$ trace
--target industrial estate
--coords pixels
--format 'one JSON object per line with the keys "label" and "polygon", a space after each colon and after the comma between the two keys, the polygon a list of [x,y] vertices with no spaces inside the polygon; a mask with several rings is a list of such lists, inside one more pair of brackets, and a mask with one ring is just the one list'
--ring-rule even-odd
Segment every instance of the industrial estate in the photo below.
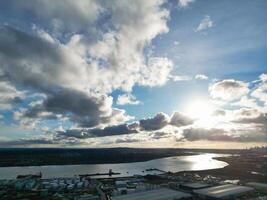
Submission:
{"label": "industrial estate", "polygon": [[[142,175],[137,175],[125,177],[115,177],[119,173],[114,173],[111,168],[108,173],[100,173],[107,175],[104,178],[98,174],[90,174],[78,175],[74,177],[42,178],[42,174],[37,174],[21,175],[14,179],[10,179],[0,180],[0,200],[11,200],[15,199],[24,200],[46,200],[44,199],[53,200],[155,200],[202,199],[221,199],[258,200],[267,199],[267,186],[266,161],[267,157],[265,153],[254,152],[246,155],[237,155],[226,158],[231,162],[228,166],[222,169],[199,171],[165,172],[156,168],[146,170],[151,174]],[[241,176],[237,179],[235,168],[238,168],[235,162],[230,161],[235,159],[242,167],[241,173],[245,176]],[[250,167],[254,165],[253,171],[249,171],[246,166]],[[229,169],[231,172],[224,174]]]}

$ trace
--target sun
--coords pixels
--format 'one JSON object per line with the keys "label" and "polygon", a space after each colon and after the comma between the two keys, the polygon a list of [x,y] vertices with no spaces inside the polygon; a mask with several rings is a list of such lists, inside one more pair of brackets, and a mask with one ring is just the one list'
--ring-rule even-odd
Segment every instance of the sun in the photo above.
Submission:
{"label": "sun", "polygon": [[196,101],[189,102],[185,107],[185,113],[189,116],[196,119],[202,119],[202,120],[210,118],[214,110],[213,106],[212,105],[209,101],[200,100],[196,100]]}

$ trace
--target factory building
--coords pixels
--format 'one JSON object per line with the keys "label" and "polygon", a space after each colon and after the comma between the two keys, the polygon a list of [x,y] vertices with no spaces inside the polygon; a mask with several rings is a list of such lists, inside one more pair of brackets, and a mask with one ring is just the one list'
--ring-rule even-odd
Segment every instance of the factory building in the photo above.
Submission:
{"label": "factory building", "polygon": [[246,184],[247,186],[252,187],[259,191],[267,193],[267,184],[263,183],[255,182],[250,182]]}
{"label": "factory building", "polygon": [[113,200],[174,200],[187,199],[191,199],[192,197],[190,194],[178,191],[165,188],[159,188],[161,189],[150,190],[139,192],[137,192],[129,194],[117,196],[110,198]]}
{"label": "factory building", "polygon": [[245,186],[234,185],[230,184],[225,184],[227,185],[223,185],[212,187],[202,189],[194,190],[194,193],[198,195],[200,198],[205,199],[232,199],[236,197],[241,196],[250,192],[254,190],[253,188]]}
{"label": "factory building", "polygon": [[200,182],[196,182],[194,183],[190,183],[180,184],[180,188],[184,190],[188,190],[190,191],[198,189],[202,189],[205,188],[210,187],[210,185],[205,183]]}

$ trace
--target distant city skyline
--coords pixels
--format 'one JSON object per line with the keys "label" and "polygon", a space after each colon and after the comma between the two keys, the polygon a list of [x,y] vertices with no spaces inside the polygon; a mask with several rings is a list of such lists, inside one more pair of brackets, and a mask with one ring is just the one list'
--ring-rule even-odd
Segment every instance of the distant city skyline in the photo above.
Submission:
{"label": "distant city skyline", "polygon": [[199,0],[99,0],[30,0],[20,1],[11,0],[0,2],[0,147],[144,147],[209,148],[242,148],[267,145],[267,28],[267,2],[263,0],[254,1],[244,0],[227,1]]}

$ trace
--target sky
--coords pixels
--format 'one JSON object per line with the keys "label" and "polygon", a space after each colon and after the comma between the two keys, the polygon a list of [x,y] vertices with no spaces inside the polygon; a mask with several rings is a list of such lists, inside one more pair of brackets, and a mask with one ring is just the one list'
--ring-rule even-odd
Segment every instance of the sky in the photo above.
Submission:
{"label": "sky", "polygon": [[119,147],[224,148],[246,148],[267,144],[267,14],[267,1],[263,0],[254,1],[248,0],[222,1],[206,0],[77,0],[26,0],[22,1],[11,0],[0,2],[0,147]]}

